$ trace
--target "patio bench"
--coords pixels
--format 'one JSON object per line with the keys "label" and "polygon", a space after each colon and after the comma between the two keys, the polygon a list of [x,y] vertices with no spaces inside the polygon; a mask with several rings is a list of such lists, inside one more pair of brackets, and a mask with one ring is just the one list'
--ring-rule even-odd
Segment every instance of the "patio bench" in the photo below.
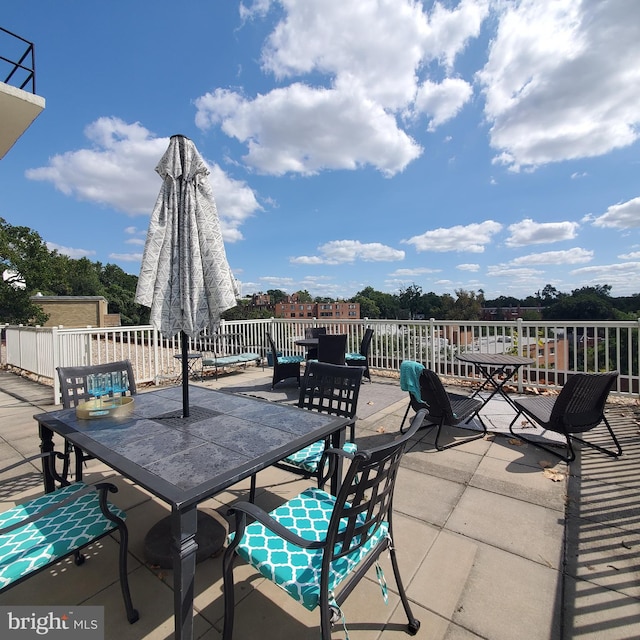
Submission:
{"label": "patio bench", "polygon": [[258,353],[249,350],[244,344],[244,337],[240,334],[223,334],[218,336],[214,340],[214,347],[213,351],[204,351],[201,359],[203,377],[206,369],[214,369],[216,381],[218,377],[219,370],[233,366],[243,365],[246,367],[247,363],[254,362],[258,365],[262,362],[262,356]]}

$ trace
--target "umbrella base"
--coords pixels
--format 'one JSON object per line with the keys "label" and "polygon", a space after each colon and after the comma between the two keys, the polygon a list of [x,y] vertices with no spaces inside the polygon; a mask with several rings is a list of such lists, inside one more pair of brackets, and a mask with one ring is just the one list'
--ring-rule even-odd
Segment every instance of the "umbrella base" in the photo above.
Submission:
{"label": "umbrella base", "polygon": [[[222,518],[218,515],[198,510],[197,515],[197,530],[195,538],[198,548],[196,552],[196,564],[219,553],[223,549],[227,533],[227,527],[221,522]],[[171,545],[171,517],[167,516],[155,524],[146,534],[144,542],[144,556],[147,563],[152,566],[157,566],[164,569],[173,569]]]}

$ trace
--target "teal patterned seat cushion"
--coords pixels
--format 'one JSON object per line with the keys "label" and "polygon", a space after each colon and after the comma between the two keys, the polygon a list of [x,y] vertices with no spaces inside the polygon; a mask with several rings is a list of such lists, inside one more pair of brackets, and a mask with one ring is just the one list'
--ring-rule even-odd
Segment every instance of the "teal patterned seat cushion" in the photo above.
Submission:
{"label": "teal patterned seat cushion", "polygon": [[[239,556],[280,587],[309,610],[315,609],[319,603],[319,597],[322,550],[307,550],[287,542],[256,521],[246,527],[245,533],[236,550]],[[309,488],[270,513],[274,519],[291,531],[308,540],[321,540],[325,539],[336,497],[318,488]],[[361,547],[332,563],[328,586],[330,591],[334,591],[364,557],[388,535],[388,524],[384,521],[371,538]],[[233,540],[234,533],[228,539]]]}
{"label": "teal patterned seat cushion", "polygon": [[367,359],[366,357],[359,353],[349,353],[345,354],[345,360],[351,360],[366,361]]}
{"label": "teal patterned seat cushion", "polygon": [[[320,440],[289,456],[282,461],[286,463],[312,473],[316,472],[325,448],[325,440]],[[357,452],[357,446],[355,443],[347,442],[342,446],[346,452],[353,453]]]}
{"label": "teal patterned seat cushion", "polygon": [[[99,506],[99,493],[92,491],[81,496],[76,500],[34,522],[0,535],[0,591],[15,581],[65,556],[117,527],[105,517]],[[14,507],[0,514],[0,528],[4,528],[31,516],[51,505],[64,499],[85,487],[85,483],[77,482]],[[123,519],[127,517],[125,513],[116,507],[109,505],[111,512]]]}
{"label": "teal patterned seat cushion", "polygon": [[305,360],[303,356],[278,356],[278,364],[293,364],[300,363]]}

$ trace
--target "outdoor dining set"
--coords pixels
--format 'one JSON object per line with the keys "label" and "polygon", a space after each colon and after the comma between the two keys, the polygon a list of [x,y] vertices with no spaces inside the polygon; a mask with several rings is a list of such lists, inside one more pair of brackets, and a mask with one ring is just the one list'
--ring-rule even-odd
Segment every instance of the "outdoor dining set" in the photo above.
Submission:
{"label": "outdoor dining set", "polygon": [[[604,421],[617,449],[595,448],[618,457],[622,451],[604,414],[604,404],[617,374],[577,374],[568,379],[559,396],[511,398],[504,386],[525,362],[513,357],[484,355],[466,361],[478,366],[481,382],[469,396],[446,390],[439,376],[419,362],[403,361],[399,373],[400,387],[408,393],[408,404],[396,437],[380,446],[359,450],[356,426],[358,400],[363,377],[370,374],[367,360],[371,334],[365,332],[359,354],[345,353],[345,336],[315,332],[297,341],[308,349],[307,357],[283,358],[267,334],[273,354],[273,386],[291,378],[300,388],[296,405],[271,402],[246,395],[191,385],[189,416],[184,415],[180,386],[170,386],[139,394],[130,362],[124,361],[95,366],[58,368],[63,409],[36,415],[40,436],[44,494],[0,514],[0,592],[69,555],[82,565],[82,548],[103,536],[119,531],[119,576],[127,619],[132,624],[145,613],[134,608],[135,596],[128,583],[126,514],[107,499],[116,488],[112,483],[84,484],[82,471],[88,459],[96,458],[172,507],[167,530],[168,563],[173,570],[175,637],[193,638],[193,586],[199,547],[209,555],[224,547],[222,566],[224,582],[224,638],[232,638],[234,623],[234,561],[240,558],[278,585],[307,609],[319,609],[322,638],[330,638],[332,625],[343,618],[341,604],[374,564],[382,552],[390,554],[397,589],[406,615],[406,632],[414,634],[420,629],[403,586],[393,542],[392,501],[396,475],[407,444],[420,428],[436,428],[435,447],[437,452],[485,436],[488,430],[479,412],[496,393],[507,399],[515,414],[510,430],[521,417],[565,437],[566,453],[553,446],[548,451],[571,461],[578,436]],[[252,481],[246,500],[235,503],[229,513],[235,520],[230,534],[223,530],[212,548],[197,505],[245,479]],[[273,466],[314,480],[306,490],[267,513],[254,502],[261,471]],[[120,383],[97,392],[97,378]],[[80,411],[88,403],[101,414],[90,417]],[[465,430],[464,437],[455,437],[450,428]],[[271,563],[272,549],[278,549],[278,560]],[[55,438],[61,438],[63,447],[56,451]]]}
{"label": "outdoor dining set", "polygon": [[[363,377],[371,382],[370,353],[374,330],[365,326],[357,350],[347,352],[347,336],[314,326],[294,341],[307,355],[282,355],[272,335],[265,335],[273,367],[271,389],[293,381],[298,392],[296,404],[268,401],[249,393],[234,393],[189,383],[195,362],[214,367],[216,378],[226,365],[259,361],[261,355],[236,344],[233,353],[209,358],[188,348],[207,328],[215,334],[222,312],[235,306],[238,293],[226,258],[206,164],[189,139],[174,135],[156,170],[163,182],[150,224],[135,301],[151,308],[151,324],[166,337],[180,336],[181,375],[177,383],[140,393],[130,361],[58,368],[62,409],[36,414],[41,453],[4,469],[13,480],[20,465],[41,460],[44,494],[19,503],[0,514],[0,593],[70,556],[78,566],[84,562],[83,548],[116,531],[119,544],[118,574],[127,620],[135,624],[146,612],[135,608],[136,594],[129,584],[127,514],[108,499],[118,489],[112,482],[84,482],[85,464],[93,458],[170,507],[164,542],[168,565],[173,571],[173,612],[175,639],[190,640],[194,637],[194,586],[197,564],[206,548],[208,555],[222,551],[224,613],[223,638],[232,639],[235,608],[234,563],[240,558],[310,611],[319,610],[321,637],[327,640],[335,623],[349,627],[341,605],[374,566],[384,600],[389,594],[378,558],[388,554],[403,612],[403,630],[414,636],[421,627],[406,593],[397,559],[393,525],[393,495],[402,458],[419,428],[434,427],[436,452],[482,437],[488,432],[480,412],[495,395],[505,399],[516,415],[509,429],[520,438],[514,424],[521,418],[563,437],[567,452],[548,451],[570,461],[575,455],[573,441],[596,446],[577,436],[604,422],[617,448],[598,450],[618,457],[622,450],[605,416],[603,407],[618,373],[577,373],[568,378],[559,396],[510,398],[506,387],[528,360],[504,354],[458,354],[459,365],[473,369],[482,384],[469,395],[447,391],[439,375],[420,362],[403,361],[399,369],[400,388],[408,393],[408,407],[394,437],[366,447],[358,446],[358,401]],[[267,513],[254,501],[262,472],[273,467],[310,479],[310,486]],[[248,493],[230,507],[230,532],[204,526],[198,505],[245,480],[251,484]],[[462,428],[465,438],[454,436]]]}

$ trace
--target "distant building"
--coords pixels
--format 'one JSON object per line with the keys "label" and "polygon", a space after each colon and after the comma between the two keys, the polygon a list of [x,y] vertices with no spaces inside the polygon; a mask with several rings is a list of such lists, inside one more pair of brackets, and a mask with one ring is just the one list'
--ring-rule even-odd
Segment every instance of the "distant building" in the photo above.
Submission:
{"label": "distant building", "polygon": [[274,316],[280,318],[307,318],[330,319],[360,319],[360,304],[351,302],[304,303],[296,301],[289,301],[276,304],[274,310]]}
{"label": "distant building", "polygon": [[98,328],[120,326],[120,314],[107,314],[108,302],[103,296],[47,296],[37,295],[30,298],[31,302],[41,307],[49,317],[44,326],[50,327],[57,326],[63,326],[69,328],[81,328],[90,326]]}
{"label": "distant building", "polygon": [[540,306],[536,307],[528,306],[510,306],[506,307],[483,307],[480,320],[497,321],[504,321],[515,320],[523,317],[525,313],[536,313],[538,318],[542,318],[542,309]]}

